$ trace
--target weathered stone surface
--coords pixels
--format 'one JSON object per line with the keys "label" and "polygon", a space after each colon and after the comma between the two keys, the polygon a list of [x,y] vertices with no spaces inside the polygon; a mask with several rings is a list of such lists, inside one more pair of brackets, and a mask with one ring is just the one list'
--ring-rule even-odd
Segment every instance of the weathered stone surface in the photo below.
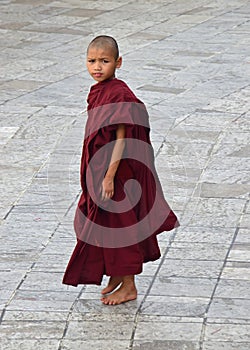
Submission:
{"label": "weathered stone surface", "polygon": [[[137,340],[149,341],[154,340],[172,340],[193,341],[197,341],[199,332],[201,329],[201,324],[197,323],[162,323],[158,324],[157,322],[153,323],[145,322],[141,322],[138,326],[136,331],[135,338]],[[187,333],[187,327],[189,331]]]}
{"label": "weathered stone surface", "polygon": [[209,297],[211,294],[215,286],[216,280],[201,278],[192,278],[172,277],[168,277],[160,276],[156,278],[156,279],[151,289],[150,290],[149,295],[161,295],[181,297]]}
{"label": "weathered stone surface", "polygon": [[[232,279],[226,280],[228,279],[222,279],[216,289],[215,293],[215,297],[220,298],[240,298],[244,300],[249,298],[249,295],[250,281],[244,280]],[[248,302],[248,300],[245,301]]]}
{"label": "weathered stone surface", "polygon": [[157,340],[145,341],[141,340],[143,341],[135,341],[134,343],[133,350],[149,350],[153,349],[162,350],[168,349],[175,350],[198,350],[199,346],[198,342],[185,341],[173,340]]}
{"label": "weathered stone surface", "polygon": [[208,324],[205,336],[205,340],[208,341],[217,341],[238,343],[239,342],[249,342],[250,333],[249,332],[250,325],[248,324]]}
{"label": "weathered stone surface", "polygon": [[144,303],[142,307],[142,314],[152,315],[179,316],[197,317],[199,318],[204,316],[208,302],[208,298],[194,297],[181,297],[157,296],[153,296],[149,295]]}
{"label": "weathered stone surface", "polygon": [[61,349],[64,350],[76,350],[80,349],[83,350],[87,350],[90,348],[97,350],[109,349],[112,350],[129,350],[129,343],[131,343],[127,340],[123,340],[111,339],[113,340],[103,339],[99,340],[99,339],[92,340],[90,339],[86,340],[70,339],[66,339],[62,341]]}
{"label": "weathered stone surface", "polygon": [[214,318],[218,317],[219,318],[238,319],[249,320],[249,315],[248,311],[250,304],[250,300],[241,298],[242,299],[230,298],[225,298],[221,299],[215,298],[214,299],[211,305],[208,315],[208,317]]}
{"label": "weathered stone surface", "polygon": [[[245,350],[249,348],[249,244],[250,208],[248,200],[249,184],[249,95],[249,5],[247,0],[210,1],[202,0],[177,1],[159,0],[120,1],[44,0],[2,0],[0,6],[1,61],[0,74],[0,166],[1,170],[0,239],[0,304],[1,350],[42,350],[106,349],[117,350],[131,349],[208,350]],[[139,299],[116,307],[104,306],[100,301],[100,292],[109,279],[104,277],[102,286],[87,285],[75,288],[62,285],[62,277],[76,241],[73,225],[74,214],[80,191],[79,170],[84,128],[87,119],[85,99],[93,82],[85,67],[86,47],[96,34],[111,35],[118,39],[123,65],[117,73],[147,105],[151,126],[151,137],[156,159],[156,166],[165,196],[180,219],[181,226],[176,230],[158,235],[162,256],[159,260],[145,264],[142,274],[136,278]]]}
{"label": "weathered stone surface", "polygon": [[131,329],[133,326],[133,322],[125,322],[125,321],[118,325],[116,322],[108,321],[110,322],[99,322],[93,321],[95,322],[88,321],[84,322],[84,321],[79,322],[75,321],[71,321],[68,328],[67,333],[67,338],[77,340],[75,339],[82,340],[110,340],[110,338],[114,339],[125,340],[129,340],[131,335]]}
{"label": "weathered stone surface", "polygon": [[213,349],[220,350],[248,350],[249,346],[249,342],[239,342],[221,341],[216,342],[210,341],[205,341],[203,347],[204,350],[215,350]]}

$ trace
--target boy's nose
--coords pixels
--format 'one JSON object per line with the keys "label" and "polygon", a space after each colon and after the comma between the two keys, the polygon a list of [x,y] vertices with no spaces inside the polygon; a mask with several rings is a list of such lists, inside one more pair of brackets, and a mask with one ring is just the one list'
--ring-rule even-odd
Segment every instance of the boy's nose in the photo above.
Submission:
{"label": "boy's nose", "polygon": [[101,68],[101,67],[100,63],[96,63],[95,67],[93,68],[96,70],[100,70]]}

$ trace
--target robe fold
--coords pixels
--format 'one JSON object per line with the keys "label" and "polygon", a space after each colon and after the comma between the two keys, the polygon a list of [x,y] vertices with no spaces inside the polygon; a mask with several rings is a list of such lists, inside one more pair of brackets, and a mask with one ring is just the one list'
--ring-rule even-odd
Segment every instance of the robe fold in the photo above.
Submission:
{"label": "robe fold", "polygon": [[[150,140],[150,131],[148,114],[144,104],[140,101],[123,81],[115,78],[93,85],[87,98],[88,106],[88,119],[86,124],[81,163],[81,183],[82,191],[75,214],[74,225],[77,239],[77,243],[64,275],[63,283],[75,286],[79,284],[101,284],[103,275],[114,276],[134,275],[142,272],[143,263],[156,260],[161,256],[157,240],[157,234],[171,230],[179,225],[178,220],[166,201],[155,169],[153,149]],[[116,138],[116,131],[119,124],[125,125],[125,148],[114,181],[114,195],[111,200],[105,201],[101,200],[101,185],[109,165]]]}

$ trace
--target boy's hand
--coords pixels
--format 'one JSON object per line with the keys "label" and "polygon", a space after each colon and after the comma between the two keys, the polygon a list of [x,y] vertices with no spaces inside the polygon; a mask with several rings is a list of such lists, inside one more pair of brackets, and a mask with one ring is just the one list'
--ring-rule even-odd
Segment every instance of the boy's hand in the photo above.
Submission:
{"label": "boy's hand", "polygon": [[114,194],[114,182],[113,178],[109,178],[105,177],[102,183],[102,200],[107,200],[111,198]]}

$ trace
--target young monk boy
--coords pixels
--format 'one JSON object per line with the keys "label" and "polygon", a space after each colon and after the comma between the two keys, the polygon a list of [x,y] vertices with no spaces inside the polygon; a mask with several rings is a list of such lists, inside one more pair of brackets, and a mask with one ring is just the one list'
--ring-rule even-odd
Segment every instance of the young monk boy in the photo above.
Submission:
{"label": "young monk boy", "polygon": [[[64,276],[63,283],[75,286],[79,284],[101,284],[104,275],[110,276],[108,284],[102,291],[101,301],[107,305],[117,305],[137,298],[137,290],[135,284],[135,275],[141,273],[143,263],[156,260],[161,256],[156,235],[163,231],[171,230],[179,225],[175,215],[166,202],[155,170],[153,152],[149,136],[148,114],[144,105],[134,94],[126,84],[115,77],[116,69],[121,67],[122,59],[119,55],[118,45],[113,37],[102,35],[92,40],[87,49],[87,68],[89,73],[97,83],[91,87],[88,97],[88,118],[85,130],[85,136],[82,154],[81,167],[81,180],[82,192],[75,215],[74,225],[77,237],[77,243],[68,265]],[[141,185],[139,190],[135,181]]]}

